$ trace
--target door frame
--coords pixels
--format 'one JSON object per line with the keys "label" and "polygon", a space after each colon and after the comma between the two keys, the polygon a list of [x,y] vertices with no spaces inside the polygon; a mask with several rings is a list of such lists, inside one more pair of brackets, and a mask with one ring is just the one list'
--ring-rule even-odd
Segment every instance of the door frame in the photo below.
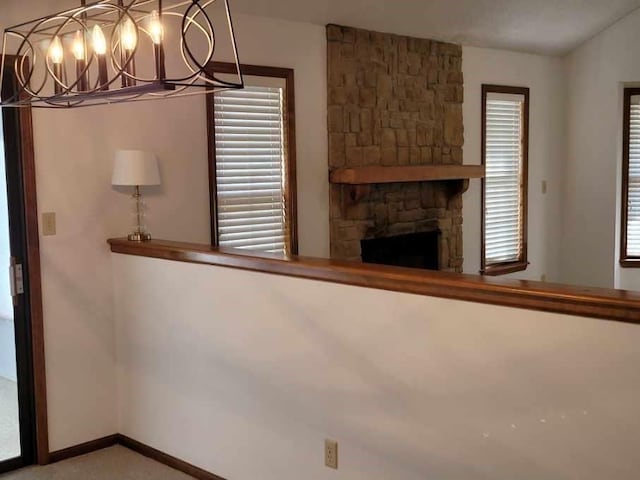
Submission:
{"label": "door frame", "polygon": [[[44,339],[43,312],[37,199],[32,110],[28,107],[5,107],[9,108],[18,108],[19,150],[17,157],[18,165],[22,180],[21,190],[22,194],[25,249],[28,285],[28,298],[24,299],[30,326],[30,350],[29,355],[31,362],[30,395],[32,399],[32,419],[33,437],[35,441],[34,462],[43,465],[49,463],[49,450]],[[14,64],[16,57],[7,55],[4,62]]]}

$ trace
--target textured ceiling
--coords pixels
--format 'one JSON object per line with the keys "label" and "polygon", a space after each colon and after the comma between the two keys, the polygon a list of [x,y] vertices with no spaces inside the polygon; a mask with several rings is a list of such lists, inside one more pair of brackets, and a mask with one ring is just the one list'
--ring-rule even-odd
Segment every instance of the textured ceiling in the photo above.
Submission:
{"label": "textured ceiling", "polygon": [[[470,45],[505,49],[552,55],[564,55],[640,6],[640,0],[229,0],[233,13],[242,13],[308,22],[320,25],[335,23],[374,30],[449,41]],[[0,24],[4,27],[12,23],[78,5],[80,0],[0,0]]]}
{"label": "textured ceiling", "polygon": [[490,47],[551,55],[564,55],[640,6],[640,0],[230,0],[233,12],[252,14],[308,22],[321,25],[334,23],[387,32],[431,38],[477,46]]}

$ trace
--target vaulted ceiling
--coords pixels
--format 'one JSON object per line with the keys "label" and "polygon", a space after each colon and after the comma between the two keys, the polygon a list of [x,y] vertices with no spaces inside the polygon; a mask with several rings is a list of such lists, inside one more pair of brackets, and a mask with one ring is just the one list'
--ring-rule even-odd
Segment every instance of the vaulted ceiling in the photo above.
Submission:
{"label": "vaulted ceiling", "polygon": [[564,55],[640,6],[640,0],[230,0],[233,11],[238,12],[308,22],[321,25],[334,23],[387,32],[451,41],[468,45],[483,46],[551,55]]}

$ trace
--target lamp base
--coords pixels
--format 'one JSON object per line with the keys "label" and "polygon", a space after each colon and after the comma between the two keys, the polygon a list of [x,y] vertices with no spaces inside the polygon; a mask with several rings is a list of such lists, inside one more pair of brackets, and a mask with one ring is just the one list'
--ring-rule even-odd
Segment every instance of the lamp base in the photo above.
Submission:
{"label": "lamp base", "polygon": [[147,233],[136,232],[128,235],[128,239],[129,241],[140,242],[150,241],[152,239],[151,234]]}

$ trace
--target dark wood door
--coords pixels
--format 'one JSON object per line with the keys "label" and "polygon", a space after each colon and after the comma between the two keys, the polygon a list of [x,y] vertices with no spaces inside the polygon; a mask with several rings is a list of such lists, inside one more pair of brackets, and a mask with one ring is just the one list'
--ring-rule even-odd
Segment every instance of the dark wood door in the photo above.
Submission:
{"label": "dark wood door", "polygon": [[[0,458],[0,473],[35,463],[36,457],[36,441],[34,379],[31,310],[29,303],[30,295],[29,268],[27,250],[27,223],[25,199],[29,197],[25,191],[25,184],[23,176],[24,140],[25,135],[31,136],[30,123],[24,122],[24,111],[20,108],[2,108],[1,139],[3,146],[4,158],[0,158],[4,165],[5,177],[3,186],[0,181],[0,188],[6,188],[6,203],[3,194],[0,214],[8,220],[8,250],[6,244],[0,254],[10,258],[3,261],[11,265],[9,271],[0,271],[0,275],[9,276],[10,293],[3,290],[0,294],[12,296],[9,305],[13,304],[13,331],[15,343],[15,374],[17,397],[17,423],[19,448],[10,448],[4,458]],[[2,98],[10,96],[17,90],[15,77],[10,69],[6,69],[2,82]],[[15,423],[5,428],[16,428]],[[0,403],[0,409],[9,407]],[[2,235],[7,236],[7,227]]]}

